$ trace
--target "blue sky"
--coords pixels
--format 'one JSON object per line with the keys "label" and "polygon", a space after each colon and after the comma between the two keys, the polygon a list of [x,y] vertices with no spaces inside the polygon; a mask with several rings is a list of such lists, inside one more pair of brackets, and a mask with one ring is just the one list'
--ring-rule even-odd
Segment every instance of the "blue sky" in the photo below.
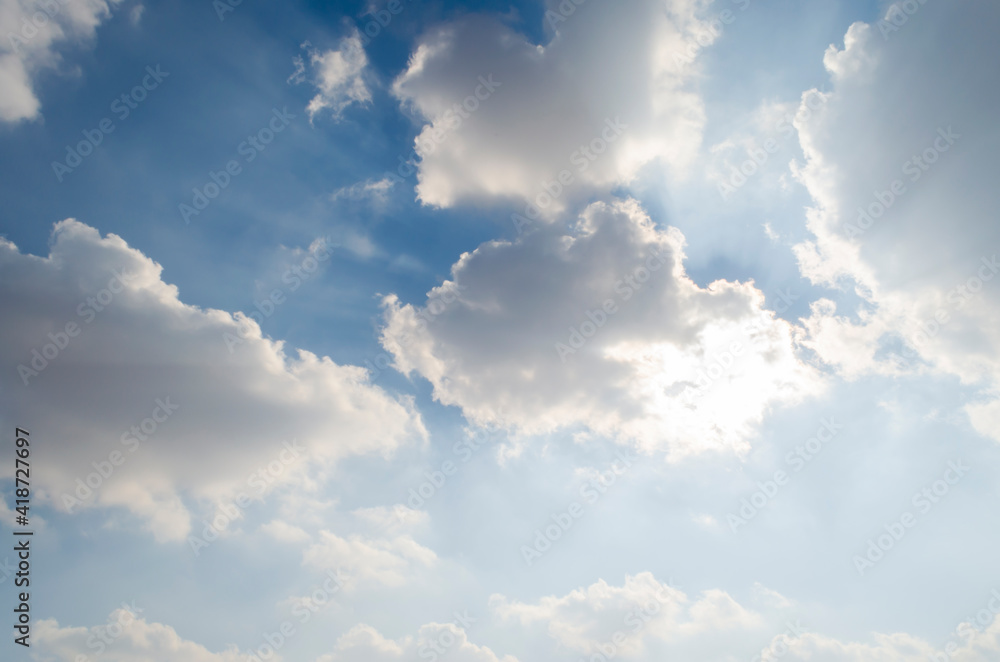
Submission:
{"label": "blue sky", "polygon": [[[991,58],[1000,12],[988,3],[715,0],[254,3],[164,3],[129,0],[0,0],[0,298],[3,302],[0,421],[32,432],[32,647],[4,640],[5,659],[349,662],[448,659],[457,662],[619,660],[987,661],[1000,657],[1000,581],[995,564],[1000,388],[995,171],[997,82]],[[14,434],[0,474],[0,530],[15,532]],[[102,138],[70,171],[58,166],[88,135]],[[0,570],[5,602],[14,600],[13,577]]]}

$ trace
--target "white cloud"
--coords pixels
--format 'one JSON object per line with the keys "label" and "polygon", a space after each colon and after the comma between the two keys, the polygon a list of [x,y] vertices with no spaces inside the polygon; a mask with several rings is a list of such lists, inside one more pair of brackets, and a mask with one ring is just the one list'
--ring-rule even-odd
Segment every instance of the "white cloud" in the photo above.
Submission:
{"label": "white cloud", "polygon": [[[618,658],[648,661],[667,659],[697,659],[709,662],[729,662],[735,659],[781,660],[791,662],[925,662],[931,658],[958,662],[987,662],[995,659],[1000,647],[1000,621],[991,613],[992,622],[982,631],[970,624],[960,624],[951,640],[939,648],[913,635],[873,633],[868,642],[844,641],[809,630],[798,617],[795,602],[757,583],[753,589],[755,609],[740,604],[725,591],[710,588],[695,599],[646,572],[626,577],[622,586],[611,585],[602,580],[559,597],[550,595],[529,603],[512,600],[498,593],[490,598],[491,611],[502,621],[518,625],[525,630],[542,627],[561,650],[568,649],[579,655],[603,654],[607,659]],[[763,648],[757,648],[762,640],[768,642]]]}
{"label": "white cloud", "polygon": [[610,644],[616,655],[639,656],[646,650],[646,639],[651,638],[667,641],[684,639],[707,632],[717,635],[733,630],[755,630],[765,623],[761,616],[742,607],[722,590],[707,590],[699,599],[692,601],[681,591],[658,581],[649,571],[626,577],[623,586],[612,586],[601,580],[585,588],[577,589],[562,597],[548,596],[533,604],[511,601],[499,594],[491,596],[490,605],[499,618],[524,625],[545,624],[549,635],[561,645],[586,656]]}
{"label": "white cloud", "polygon": [[[836,310],[832,303],[819,301],[806,325],[805,343],[850,379],[871,372],[889,374],[948,373],[995,391],[1000,383],[1000,265],[997,261],[1000,227],[995,221],[995,155],[1000,145],[995,119],[1000,74],[993,68],[975,64],[992,45],[1000,22],[1000,7],[991,2],[971,5],[960,13],[930,2],[911,17],[890,7],[899,29],[890,23],[851,25],[842,48],[831,46],[823,57],[833,86],[822,109],[806,114],[804,104],[795,123],[807,161],[796,172],[815,200],[806,220],[812,237],[795,247],[803,273],[817,284],[854,286],[866,301],[859,310]],[[1000,439],[995,428],[984,430],[985,408],[974,404],[968,411],[981,430]],[[948,44],[948,48],[928,50],[927,43]]]}
{"label": "white cloud", "polygon": [[[371,102],[372,97],[365,80],[368,63],[359,32],[354,33],[341,39],[336,50],[332,49],[322,52],[305,44],[313,74],[312,83],[317,87],[317,93],[306,107],[311,122],[321,111],[328,111],[335,120],[339,120],[343,111],[352,104],[364,105]],[[306,62],[299,56],[295,61],[296,70],[288,82],[299,83],[305,80]]]}
{"label": "white cloud", "polygon": [[[562,169],[574,176],[573,187],[604,190],[630,181],[642,166],[658,158],[682,175],[698,150],[704,119],[703,105],[694,87],[697,64],[686,55],[699,35],[706,44],[715,38],[699,16],[703,3],[690,0],[645,0],[623,4],[593,3],[561,3],[575,9],[565,22],[551,22],[559,30],[545,46],[536,45],[493,18],[474,16],[435,29],[423,37],[411,57],[408,67],[393,83],[393,92],[424,124],[415,146],[421,157],[418,174],[418,198],[427,205],[444,206],[505,196],[523,202],[544,194],[543,183],[555,182]],[[581,191],[557,194],[554,203],[542,202],[546,217],[565,208]],[[594,141],[592,156],[583,152]]]}
{"label": "white cloud", "polygon": [[341,570],[348,579],[348,586],[354,587],[362,583],[368,583],[389,586],[401,586],[413,578],[418,570],[432,566],[437,560],[436,553],[414,541],[410,535],[398,535],[392,538],[368,538],[354,533],[345,538],[328,531],[320,531],[319,541],[305,550],[304,561],[307,565],[323,570]]}
{"label": "white cloud", "polygon": [[428,294],[426,306],[402,305],[395,297],[387,297],[382,341],[402,372],[417,372],[432,383],[436,400],[461,407],[468,418],[481,424],[497,421],[532,435],[580,425],[625,443],[634,441],[647,450],[659,448],[678,455],[709,449],[747,450],[747,439],[772,405],[794,402],[821,389],[817,376],[796,358],[789,325],[762,310],[763,296],[753,285],[719,281],[701,289],[683,273],[683,237],[676,229],[658,230],[634,200],[590,205],[569,233],[549,225],[514,242],[492,241],[461,257],[452,268],[452,278]]}
{"label": "white cloud", "polygon": [[0,0],[0,32],[3,36],[0,46],[0,121],[12,122],[39,117],[41,104],[34,90],[32,78],[41,69],[57,67],[63,63],[58,48],[65,43],[78,43],[93,39],[98,26],[110,16],[112,9],[122,0],[50,0],[44,3],[33,0]]}
{"label": "white cloud", "polygon": [[[436,659],[439,655],[453,662],[517,662],[516,658],[508,655],[501,658],[488,648],[477,646],[469,641],[464,629],[452,624],[431,623],[421,627],[417,637],[410,636],[394,641],[385,637],[369,625],[358,625],[338,639],[333,653],[321,656],[316,662],[395,662],[418,659]],[[436,651],[446,651],[440,654]]]}
{"label": "white cloud", "polygon": [[355,200],[369,198],[381,203],[387,202],[389,192],[395,184],[395,180],[388,177],[384,177],[378,180],[372,179],[368,179],[349,186],[340,188],[331,195],[331,200],[336,201],[340,199],[351,199]]}
{"label": "white cloud", "polygon": [[[197,643],[183,639],[172,627],[158,623],[150,623],[129,609],[119,609],[111,614],[107,624],[91,627],[60,627],[55,619],[42,619],[34,625],[32,645],[44,659],[56,662],[76,662],[83,657],[88,659],[98,655],[107,662],[243,662],[249,654],[232,647],[222,652],[214,653]],[[271,659],[277,662],[283,658],[279,655]]]}
{"label": "white cloud", "polygon": [[970,625],[965,629],[966,635],[952,638],[941,649],[915,636],[903,633],[872,635],[874,643],[844,642],[820,634],[808,633],[799,638],[788,641],[788,653],[782,658],[791,662],[926,662],[930,660],[941,660],[949,662],[993,662],[1000,654],[1000,620],[993,620],[992,624],[983,631],[978,631]]}
{"label": "white cloud", "polygon": [[[49,442],[35,448],[46,469],[36,480],[37,497],[65,511],[64,493],[76,494],[78,479],[100,484],[80,507],[122,507],[141,517],[159,540],[179,540],[188,534],[192,512],[206,514],[241,493],[255,499],[277,488],[284,492],[313,489],[337,461],[347,456],[369,453],[391,454],[401,444],[426,438],[423,426],[409,399],[395,399],[368,383],[367,371],[300,350],[295,358],[286,355],[283,343],[264,338],[254,321],[217,310],[204,310],[181,302],[177,288],[161,280],[162,267],[112,234],[102,238],[94,228],[69,219],[56,225],[48,258],[23,254],[10,242],[0,241],[0,302],[7,312],[0,320],[4,342],[0,352],[0,383],[5,394],[0,419],[32,421],[30,433]],[[223,334],[246,338],[230,353]],[[38,375],[19,375],[19,366],[31,367],[35,352]],[[68,323],[75,324],[76,336],[65,335]],[[158,402],[177,409],[166,416]],[[124,286],[113,274],[123,273]]]}

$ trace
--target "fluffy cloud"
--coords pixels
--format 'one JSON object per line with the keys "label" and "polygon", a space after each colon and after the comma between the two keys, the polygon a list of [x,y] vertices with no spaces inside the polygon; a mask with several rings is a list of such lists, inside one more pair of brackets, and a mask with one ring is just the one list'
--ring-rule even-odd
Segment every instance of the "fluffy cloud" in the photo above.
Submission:
{"label": "fluffy cloud", "polygon": [[771,405],[794,401],[821,388],[815,374],[795,357],[790,326],[762,310],[763,296],[750,284],[717,281],[702,289],[684,274],[683,236],[675,229],[658,230],[634,200],[592,204],[569,232],[549,225],[514,242],[492,241],[463,256],[452,268],[452,278],[431,292],[424,306],[403,305],[392,296],[387,299],[382,341],[404,373],[418,372],[434,385],[434,396],[445,404],[461,406],[466,416],[480,424],[499,422],[533,435],[581,425],[603,435],[679,454],[717,448],[745,450],[747,437]]}
{"label": "fluffy cloud", "polygon": [[[103,237],[93,228],[69,219],[56,225],[48,258],[22,254],[12,243],[0,240],[0,301],[7,313],[0,318],[0,331],[5,340],[0,351],[0,383],[5,394],[0,419],[29,428],[33,438],[44,439],[34,451],[47,470],[34,479],[38,497],[61,509],[72,508],[65,494],[83,499],[73,511],[97,505],[123,507],[142,518],[160,541],[181,539],[189,533],[191,512],[205,512],[241,494],[257,500],[275,489],[308,489],[342,457],[368,453],[391,454],[401,444],[426,438],[421,421],[408,398],[397,400],[369,384],[366,371],[300,350],[295,357],[286,355],[283,344],[263,337],[257,323],[245,317],[183,304],[175,287],[161,281],[161,267],[114,235]],[[243,341],[227,346],[226,335]]]}
{"label": "fluffy cloud", "polygon": [[[1000,619],[993,618],[982,630],[970,624],[960,624],[951,640],[940,649],[913,635],[873,633],[869,642],[843,641],[815,632],[810,632],[794,614],[798,610],[794,602],[758,584],[753,597],[754,608],[742,605],[721,589],[706,590],[696,600],[645,572],[626,577],[622,586],[611,585],[602,580],[564,595],[543,597],[532,603],[516,602],[498,594],[491,597],[490,606],[497,618],[524,628],[543,627],[558,647],[585,656],[601,654],[608,659],[620,657],[637,660],[692,659],[721,662],[748,658],[794,662],[924,662],[929,659],[959,662],[984,662],[995,659],[1000,647]],[[769,643],[762,649],[757,648],[762,640]]]}
{"label": "fluffy cloud", "polygon": [[[76,662],[82,656],[88,659],[95,655],[108,662],[243,662],[249,653],[242,653],[234,647],[220,653],[212,653],[201,645],[184,639],[170,626],[145,621],[139,611],[131,609],[118,609],[111,614],[107,624],[93,627],[62,627],[53,619],[46,619],[36,622],[33,634],[32,644],[43,658],[55,662]],[[273,662],[281,662],[281,656],[275,656]]]}
{"label": "fluffy cloud", "polygon": [[[995,155],[1000,145],[994,110],[1000,98],[997,70],[978,64],[1000,25],[1000,7],[990,3],[973,4],[957,12],[947,5],[895,3],[881,22],[852,24],[840,49],[832,45],[823,58],[833,86],[820,110],[809,113],[804,104],[795,123],[807,162],[796,172],[816,203],[808,212],[808,227],[813,237],[795,247],[803,273],[819,285],[854,286],[865,301],[860,309],[840,311],[829,301],[817,301],[807,322],[805,343],[849,378],[868,372],[896,374],[932,371],[957,375],[966,383],[982,382],[990,390],[1000,389],[1000,265],[997,261],[1000,227],[995,221]],[[983,434],[997,434],[988,424],[997,405],[984,402],[969,406],[971,418]],[[928,50],[926,43],[948,44],[947,48]]]}
{"label": "fluffy cloud", "polygon": [[432,566],[438,558],[434,552],[416,542],[408,535],[398,535],[392,538],[367,538],[357,534],[353,534],[345,538],[328,531],[322,531],[319,535],[319,541],[305,550],[304,563],[322,570],[342,570],[352,586],[362,582],[390,586],[401,586],[411,579],[419,568]]}
{"label": "fluffy cloud", "polygon": [[588,587],[575,590],[562,597],[542,597],[536,605],[511,601],[501,595],[492,596],[490,606],[501,619],[518,621],[521,625],[546,624],[548,632],[559,644],[584,655],[599,651],[603,647],[614,649],[614,655],[638,656],[645,652],[645,638],[652,637],[666,641],[687,638],[706,632],[719,634],[732,630],[758,629],[763,623],[761,616],[742,607],[723,591],[713,590],[705,592],[701,598],[693,602],[682,592],[656,580],[650,572],[644,572],[634,576],[627,576],[622,587],[612,586],[601,580]]}
{"label": "fluffy cloud", "polygon": [[50,0],[44,3],[33,0],[0,0],[0,34],[5,35],[0,45],[0,121],[12,122],[36,118],[40,111],[40,103],[33,88],[32,77],[39,69],[55,67],[61,64],[61,57],[56,48],[62,43],[85,41],[94,38],[97,26],[109,16],[113,7],[119,4],[122,0]]}
{"label": "fluffy cloud", "polygon": [[417,637],[406,637],[398,641],[387,639],[371,626],[358,625],[338,639],[335,652],[321,657],[316,662],[394,662],[417,659],[417,654],[422,659],[437,659],[438,651],[443,651],[451,662],[517,662],[516,658],[508,655],[500,658],[488,648],[477,646],[469,641],[464,630],[456,625],[432,623],[422,626]]}
{"label": "fluffy cloud", "polygon": [[535,201],[539,195],[545,216],[565,208],[575,195],[563,191],[547,203],[543,184],[556,182],[560,172],[566,170],[580,190],[605,189],[630,181],[644,164],[659,158],[681,174],[697,153],[704,121],[703,105],[692,84],[697,68],[692,53],[715,38],[708,22],[698,16],[703,3],[687,0],[646,0],[624,4],[552,2],[547,24],[555,30],[545,47],[536,44],[492,18],[472,17],[440,27],[423,37],[411,57],[408,67],[393,83],[393,93],[425,123],[414,145],[420,156],[417,192],[422,203],[439,206],[498,197]]}
{"label": "fluffy cloud", "polygon": [[[365,81],[365,77],[368,61],[359,35],[355,30],[353,34],[341,39],[337,50],[331,49],[324,52],[308,47],[309,66],[313,69],[312,82],[317,89],[317,93],[306,107],[311,122],[316,115],[325,110],[329,111],[335,120],[340,118],[343,111],[352,104],[365,104],[371,102],[371,94]],[[303,58],[299,57],[295,59],[296,70],[288,82],[298,83],[305,80],[306,64]]]}

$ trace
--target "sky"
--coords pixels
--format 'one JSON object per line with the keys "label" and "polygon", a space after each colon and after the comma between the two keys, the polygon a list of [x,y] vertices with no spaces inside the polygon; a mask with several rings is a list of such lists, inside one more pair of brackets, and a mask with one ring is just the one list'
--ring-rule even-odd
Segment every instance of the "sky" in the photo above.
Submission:
{"label": "sky", "polygon": [[278,2],[226,0],[0,0],[0,541],[0,594],[8,620],[1,658],[50,662],[610,662],[988,662],[1000,659],[1000,486],[1000,228],[996,185],[999,4],[983,1],[602,0]]}

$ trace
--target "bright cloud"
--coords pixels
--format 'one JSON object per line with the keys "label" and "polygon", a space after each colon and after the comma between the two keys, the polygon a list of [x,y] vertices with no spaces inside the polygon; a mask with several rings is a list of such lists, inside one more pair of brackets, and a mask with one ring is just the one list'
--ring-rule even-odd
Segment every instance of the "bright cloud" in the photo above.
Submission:
{"label": "bright cloud", "polygon": [[416,659],[418,655],[423,659],[436,659],[445,655],[453,662],[517,662],[516,658],[508,655],[500,657],[488,648],[478,646],[470,642],[464,630],[453,624],[430,623],[421,627],[417,637],[405,637],[399,641],[389,640],[369,625],[358,625],[338,639],[333,653],[321,656],[316,662],[393,662]]}
{"label": "bright cloud", "polygon": [[0,5],[0,32],[4,37],[0,44],[0,121],[13,122],[38,118],[41,110],[41,104],[35,92],[33,77],[42,69],[59,67],[64,64],[58,49],[62,46],[93,40],[98,26],[110,16],[112,10],[122,0],[51,0],[47,2],[32,0],[1,0]]}
{"label": "bright cloud", "polygon": [[182,540],[190,530],[192,512],[209,513],[241,496],[253,501],[296,484],[309,490],[307,475],[321,476],[345,456],[370,453],[391,454],[402,444],[424,439],[423,426],[409,399],[396,399],[368,383],[367,371],[303,351],[288,357],[282,343],[265,338],[252,318],[183,304],[175,287],[161,280],[162,267],[112,234],[102,238],[96,230],[72,219],[56,225],[49,257],[27,255],[5,240],[0,247],[0,301],[11,311],[0,320],[3,338],[0,378],[6,397],[1,415],[7,420],[26,415],[38,422],[38,434],[52,441],[45,465],[35,484],[39,497],[60,510],[75,512],[94,506],[125,508],[141,518],[159,540]]}
{"label": "bright cloud", "polygon": [[319,541],[304,551],[304,563],[322,570],[333,570],[342,569],[353,585],[363,582],[391,586],[399,586],[409,581],[417,570],[432,566],[438,558],[433,551],[419,544],[408,535],[399,535],[390,539],[375,539],[353,534],[345,538],[328,531],[321,531]]}
{"label": "bright cloud", "polygon": [[[117,610],[110,615],[106,624],[90,627],[62,627],[53,619],[42,620],[37,625],[33,644],[46,659],[55,662],[77,662],[82,658],[99,657],[110,662],[243,662],[249,654],[232,647],[216,654],[197,643],[184,639],[170,626],[146,621],[138,609],[130,607]],[[276,662],[281,662],[282,657],[278,655],[270,658]]]}
{"label": "bright cloud", "polygon": [[551,226],[515,241],[492,241],[465,255],[452,267],[452,278],[430,293],[425,306],[402,305],[394,296],[387,299],[383,343],[404,373],[417,372],[433,384],[435,397],[443,403],[460,406],[468,417],[480,423],[499,421],[532,435],[580,425],[618,440],[679,455],[710,449],[747,450],[747,440],[770,407],[799,400],[822,389],[818,376],[797,358],[789,325],[763,310],[763,295],[750,284],[717,281],[701,289],[683,271],[683,237],[676,229],[658,230],[634,201],[592,204],[568,233]]}
{"label": "bright cloud", "polygon": [[307,111],[311,121],[323,111],[328,111],[335,120],[339,120],[343,111],[353,104],[365,105],[372,101],[371,93],[365,80],[365,76],[368,60],[359,34],[356,32],[340,40],[337,50],[332,49],[322,52],[307,45],[309,67],[301,57],[296,58],[296,70],[289,82],[303,82],[307,68],[312,68],[312,82],[317,89],[317,93],[308,104]]}
{"label": "bright cloud", "polygon": [[[869,372],[888,374],[948,373],[985,386],[984,397],[1000,388],[1000,287],[998,253],[1000,226],[995,223],[995,186],[990,176],[998,141],[992,109],[996,104],[997,74],[993,68],[969,65],[969,55],[992,44],[1000,13],[994,4],[971,6],[959,13],[930,2],[911,18],[895,4],[877,24],[854,23],[846,34],[843,48],[831,46],[823,58],[833,86],[822,108],[810,112],[804,102],[795,123],[807,161],[796,171],[815,201],[806,220],[813,237],[795,247],[804,274],[818,284],[855,287],[866,301],[860,310],[837,310],[831,301],[817,301],[806,324],[806,344],[850,379]],[[981,433],[996,436],[996,427],[985,424],[992,404],[971,404],[970,417]],[[957,41],[963,47],[931,52],[925,44]]]}
{"label": "bright cloud", "polygon": [[505,198],[538,203],[531,215],[548,217],[563,209],[583,191],[602,190],[631,181],[643,165],[659,158],[680,175],[696,155],[705,119],[703,105],[695,86],[697,39],[708,45],[715,38],[702,14],[701,2],[670,0],[619,4],[554,2],[548,23],[556,30],[548,44],[540,47],[493,18],[471,17],[432,30],[417,44],[406,71],[395,80],[392,93],[424,123],[415,145],[420,158],[417,191],[423,204],[446,207],[459,203]]}

